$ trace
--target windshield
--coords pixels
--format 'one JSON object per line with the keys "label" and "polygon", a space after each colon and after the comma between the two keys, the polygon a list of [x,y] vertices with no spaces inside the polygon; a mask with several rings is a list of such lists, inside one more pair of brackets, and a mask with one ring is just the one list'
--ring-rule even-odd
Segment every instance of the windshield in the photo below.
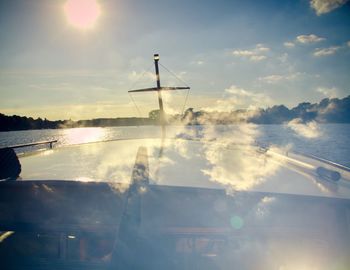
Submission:
{"label": "windshield", "polygon": [[26,0],[0,1],[1,34],[0,59],[0,210],[0,256],[10,268],[56,268],[138,268],[225,269],[234,264],[241,269],[347,269],[349,256],[350,142],[350,27],[350,7],[347,0],[227,1],[179,1]]}

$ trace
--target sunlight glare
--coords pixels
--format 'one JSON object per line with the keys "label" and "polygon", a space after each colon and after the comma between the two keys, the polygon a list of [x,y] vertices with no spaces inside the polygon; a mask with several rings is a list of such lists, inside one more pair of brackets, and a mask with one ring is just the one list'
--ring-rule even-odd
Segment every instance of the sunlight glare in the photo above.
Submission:
{"label": "sunlight glare", "polygon": [[69,129],[65,130],[65,131],[67,138],[68,144],[78,144],[94,142],[101,141],[105,139],[106,134],[105,129],[97,127],[92,127],[88,128],[77,128]]}
{"label": "sunlight glare", "polygon": [[92,29],[95,24],[97,20],[101,13],[101,10],[97,0],[68,0],[64,6],[64,11],[68,21],[71,25],[79,29],[83,30]]}

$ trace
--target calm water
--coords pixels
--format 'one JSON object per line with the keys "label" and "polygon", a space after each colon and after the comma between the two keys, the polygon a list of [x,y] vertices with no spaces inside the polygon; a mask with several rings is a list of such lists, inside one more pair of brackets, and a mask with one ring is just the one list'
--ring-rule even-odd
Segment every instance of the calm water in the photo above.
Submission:
{"label": "calm water", "polygon": [[[255,138],[259,142],[269,144],[275,144],[281,146],[289,146],[294,150],[324,158],[346,166],[350,167],[350,124],[324,124],[319,126],[319,136],[315,138],[307,138],[299,135],[291,129],[281,125],[259,125],[254,128],[260,132]],[[58,139],[57,147],[65,145],[108,140],[131,138],[151,138],[160,136],[160,127],[147,126],[145,127],[117,127],[95,128],[81,128],[53,130],[39,130],[0,132],[0,147],[46,140]],[[234,137],[234,131],[238,126],[215,126],[216,136],[220,136],[221,133],[230,134],[231,130]],[[183,127],[168,127],[167,134],[168,137],[173,137],[178,133],[183,131]],[[34,148],[26,148],[21,151],[30,151]],[[204,128],[198,127],[193,127],[193,129],[201,130]]]}

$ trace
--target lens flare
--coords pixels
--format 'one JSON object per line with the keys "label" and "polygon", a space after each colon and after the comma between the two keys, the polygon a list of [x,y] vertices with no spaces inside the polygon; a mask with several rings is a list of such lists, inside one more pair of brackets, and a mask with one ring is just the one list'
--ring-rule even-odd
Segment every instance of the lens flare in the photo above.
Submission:
{"label": "lens flare", "polygon": [[97,20],[101,13],[100,6],[96,0],[68,0],[64,6],[64,11],[67,19],[70,24],[78,29],[85,30],[93,28]]}
{"label": "lens flare", "polygon": [[231,217],[230,222],[232,227],[237,230],[241,229],[244,225],[244,220],[240,217],[236,215],[235,215]]}

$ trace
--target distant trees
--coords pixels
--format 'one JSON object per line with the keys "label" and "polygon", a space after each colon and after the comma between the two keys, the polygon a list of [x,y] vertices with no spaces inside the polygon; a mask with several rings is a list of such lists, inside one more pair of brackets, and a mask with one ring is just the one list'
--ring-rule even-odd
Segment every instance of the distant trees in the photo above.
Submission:
{"label": "distant trees", "polygon": [[3,114],[0,113],[0,131],[20,130],[35,129],[49,129],[56,128],[64,121],[50,121],[45,118],[44,120],[40,118],[36,119],[34,119],[31,117],[23,117],[15,115],[11,116],[7,116]]}
{"label": "distant trees", "polygon": [[160,111],[161,110],[158,109],[150,111],[148,115],[149,115],[149,119],[156,121],[154,122],[159,122],[160,118]]}
{"label": "distant trees", "polygon": [[197,112],[195,112],[193,108],[188,108],[184,113],[181,119],[182,121],[183,122],[189,125],[197,125],[201,122],[199,122],[201,116],[203,115],[201,111]]}
{"label": "distant trees", "polygon": [[259,124],[280,124],[291,121],[293,119],[298,118],[303,122],[316,121],[322,123],[350,123],[350,96],[341,99],[335,98],[332,99],[326,98],[319,103],[312,104],[308,102],[299,103],[295,108],[289,109],[283,105],[277,105],[266,109],[248,110],[238,110],[230,112],[202,112],[204,111],[194,112],[192,108],[187,109],[183,117],[184,121],[190,124],[204,123],[211,124],[230,124],[234,123],[247,122]]}
{"label": "distant trees", "polygon": [[40,118],[34,119],[31,117],[23,117],[15,115],[11,116],[7,116],[0,113],[0,131],[24,130],[35,129],[54,129],[63,128],[86,127],[95,127],[118,126],[125,126],[148,125],[152,125],[157,123],[155,121],[148,118],[138,118],[134,117],[128,118],[105,118],[86,120],[73,121],[71,120],[64,120],[52,121],[45,119],[44,120]]}
{"label": "distant trees", "polygon": [[[239,110],[228,112],[216,112],[196,111],[192,108],[188,108],[183,115],[167,115],[167,124],[173,124],[180,123],[189,125],[208,124],[231,124],[245,122],[249,122],[259,124],[280,124],[298,118],[303,122],[307,122],[313,120],[322,123],[350,123],[350,96],[342,99],[335,98],[331,99],[327,98],[318,103],[312,104],[308,102],[304,102],[291,109],[289,109],[283,105],[277,105],[267,109],[247,110]],[[149,112],[148,118],[139,118],[135,117],[125,118],[100,118],[88,120],[82,120],[78,121],[66,120],[51,121],[46,119],[27,117],[23,117],[15,115],[9,116],[0,113],[0,131],[22,130],[35,129],[52,129],[61,128],[84,127],[126,126],[145,125],[156,125],[160,124],[160,111],[157,109]]]}

